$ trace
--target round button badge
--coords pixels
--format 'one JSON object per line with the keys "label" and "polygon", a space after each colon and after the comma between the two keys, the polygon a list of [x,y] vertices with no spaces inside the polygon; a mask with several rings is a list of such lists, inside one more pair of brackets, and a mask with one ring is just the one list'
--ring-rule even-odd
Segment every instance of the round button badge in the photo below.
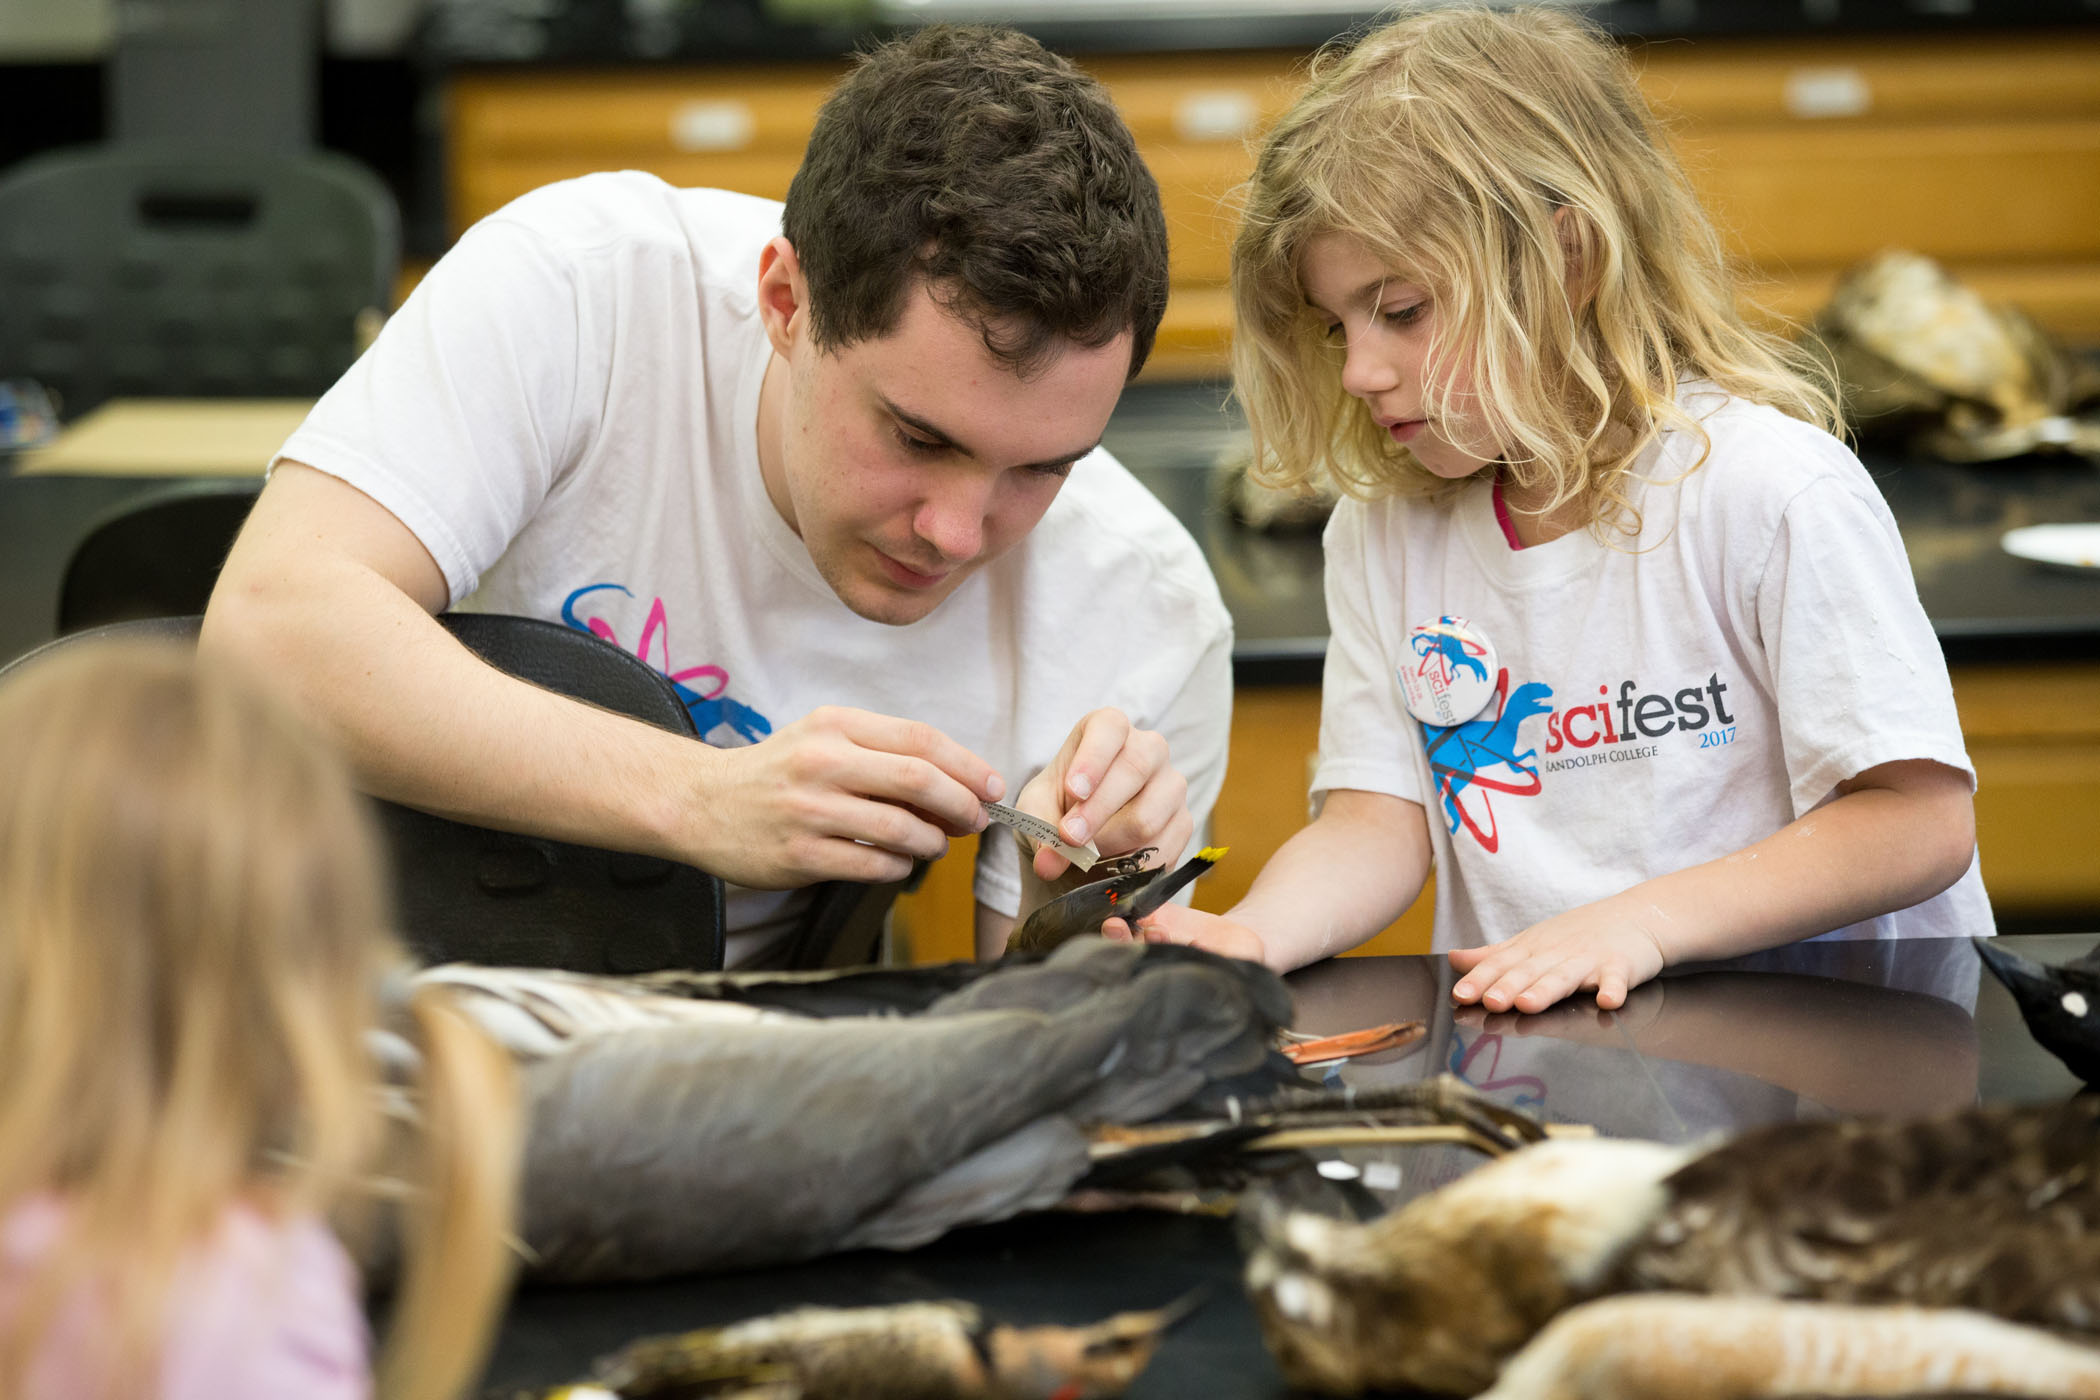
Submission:
{"label": "round button badge", "polygon": [[1411,628],[1407,640],[1415,660],[1401,665],[1396,673],[1408,711],[1424,724],[1447,727],[1469,720],[1480,713],[1493,697],[1499,668],[1495,653],[1487,638],[1461,618],[1446,616]]}

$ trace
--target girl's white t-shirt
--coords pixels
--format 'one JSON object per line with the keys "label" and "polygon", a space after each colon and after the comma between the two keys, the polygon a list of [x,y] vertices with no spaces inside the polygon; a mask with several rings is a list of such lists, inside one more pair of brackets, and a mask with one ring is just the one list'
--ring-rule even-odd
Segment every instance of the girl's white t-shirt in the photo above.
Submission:
{"label": "girl's white t-shirt", "polygon": [[[990,762],[1013,792],[1049,761],[1085,713],[1109,705],[1166,737],[1200,832],[1223,781],[1231,703],[1231,622],[1198,547],[1168,509],[1104,450],[1080,460],[1032,534],[967,580],[928,617],[902,628],[864,620],[844,607],[764,492],[756,444],[758,391],[771,352],[755,306],[759,252],[780,230],[780,204],[731,192],[675,188],[652,176],[628,171],[565,181],[528,194],[475,226],[436,267],[279,453],[349,481],[401,519],[443,568],[454,607],[541,617],[593,632],[648,660],[681,687],[702,738],[716,745],[751,744],[822,705],[842,705],[928,722]],[[743,962],[794,925],[800,903],[792,892],[730,890],[730,963]],[[1013,915],[1021,898],[1018,856],[1003,827],[981,842],[976,901]]]}
{"label": "girl's white t-shirt", "polygon": [[[1643,459],[1632,497],[1642,519],[1635,539],[1579,532],[1517,551],[1503,534],[1485,478],[1445,502],[1344,500],[1325,531],[1329,641],[1314,803],[1336,788],[1385,792],[1424,805],[1437,868],[1434,946],[1439,950],[1501,941],[1548,917],[1666,873],[1738,852],[1830,800],[1838,783],[1882,762],[1926,758],[1975,775],[1966,755],[1944,659],[1919,601],[1895,520],[1859,460],[1827,432],[1696,383],[1679,398],[1712,440],[1704,463],[1695,434],[1667,432]],[[1478,717],[1443,729],[1418,722],[1405,706],[1400,672],[1480,664],[1413,636],[1417,625],[1461,617],[1494,651],[1494,695]],[[1988,935],[1995,929],[1976,863],[1951,888],[1921,905],[1830,932],[1829,938]]]}

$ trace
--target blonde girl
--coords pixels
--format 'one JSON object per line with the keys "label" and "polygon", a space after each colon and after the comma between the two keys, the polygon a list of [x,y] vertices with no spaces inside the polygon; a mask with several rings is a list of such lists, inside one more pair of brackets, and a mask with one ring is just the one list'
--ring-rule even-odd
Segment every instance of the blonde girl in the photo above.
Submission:
{"label": "blonde girl", "polygon": [[1279,485],[1327,473],[1347,492],[1325,535],[1329,623],[1315,820],[1275,855],[1242,903],[1221,918],[1172,907],[1147,922],[1143,933],[1294,967],[1362,942],[1408,907],[1437,867],[1435,946],[1450,953],[1458,1001],[1535,1012],[1582,988],[1608,1009],[1664,967],[1815,937],[1991,932],[1975,861],[1969,768],[1940,651],[1918,604],[1894,521],[1858,462],[1832,435],[1833,407],[1784,347],[1739,320],[1721,246],[1610,38],[1565,10],[1441,6],[1412,13],[1315,62],[1306,92],[1263,143],[1234,250],[1235,372],[1257,451]]}
{"label": "blonde girl", "polygon": [[[379,1014],[375,993],[403,959],[387,932],[376,840],[340,766],[238,678],[197,665],[187,650],[141,643],[81,643],[33,663],[0,685],[0,1109],[0,1396],[345,1397],[371,1393],[357,1273],[326,1223],[365,1203],[388,1135],[368,1042]],[[401,1274],[380,1389],[387,1397],[453,1397],[474,1380],[507,1279],[502,1242],[512,1195],[518,1134],[508,1061],[443,1002],[422,994],[406,1013],[421,1065],[407,1096],[421,1130],[391,1170],[406,1180]]]}

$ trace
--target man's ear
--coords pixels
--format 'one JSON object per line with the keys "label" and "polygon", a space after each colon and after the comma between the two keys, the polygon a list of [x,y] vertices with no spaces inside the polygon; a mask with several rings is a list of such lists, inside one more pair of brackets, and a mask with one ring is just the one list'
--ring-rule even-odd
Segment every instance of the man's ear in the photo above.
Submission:
{"label": "man's ear", "polygon": [[808,288],[794,247],[785,236],[775,236],[761,251],[757,289],[758,310],[767,335],[775,352],[783,356],[789,355],[798,341],[808,336]]}

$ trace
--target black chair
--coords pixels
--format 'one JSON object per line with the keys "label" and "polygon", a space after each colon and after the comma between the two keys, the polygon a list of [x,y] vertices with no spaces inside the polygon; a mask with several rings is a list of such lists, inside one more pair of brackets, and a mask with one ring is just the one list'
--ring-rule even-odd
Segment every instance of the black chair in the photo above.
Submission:
{"label": "black chair", "polygon": [[[672,968],[711,970],[721,967],[725,918],[722,881],[689,865],[480,828],[391,803],[377,804],[395,865],[397,910],[403,938],[427,962],[456,960],[601,972],[633,972]],[[533,618],[448,613],[438,619],[464,646],[498,668],[554,691],[687,735],[695,734],[690,718],[669,681],[642,661],[581,632]],[[202,618],[190,616],[122,622],[71,634],[0,668],[0,678],[53,647],[109,636],[163,637],[194,642]]]}
{"label": "black chair", "polygon": [[111,512],[90,529],[70,556],[62,577],[56,622],[58,635],[133,619],[201,615],[233,541],[254,503],[262,482],[236,482],[198,481],[169,486]]}
{"label": "black chair", "polygon": [[0,179],[0,378],[28,376],[58,391],[68,418],[115,396],[314,396],[327,389],[347,367],[391,298],[400,245],[398,212],[387,189],[357,162],[325,152],[290,156],[262,152],[201,155],[192,150],[128,144],[58,151],[25,160]]}

